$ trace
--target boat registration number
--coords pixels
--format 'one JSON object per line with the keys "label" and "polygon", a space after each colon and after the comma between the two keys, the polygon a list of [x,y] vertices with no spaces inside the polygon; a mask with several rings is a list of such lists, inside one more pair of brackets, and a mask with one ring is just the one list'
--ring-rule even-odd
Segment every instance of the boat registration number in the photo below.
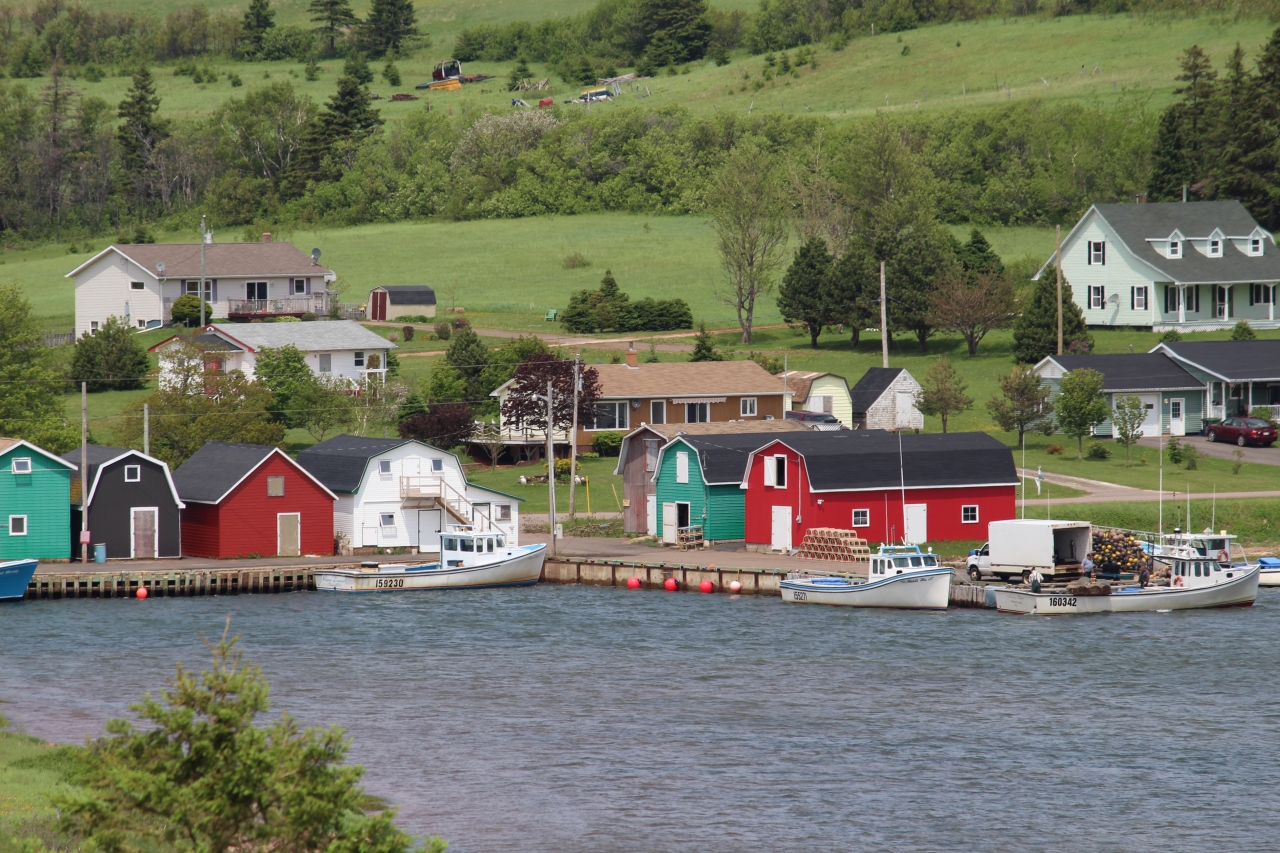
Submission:
{"label": "boat registration number", "polygon": [[380,589],[404,588],[404,581],[403,577],[398,579],[375,579],[375,588]]}
{"label": "boat registration number", "polygon": [[797,591],[793,591],[793,599],[797,601],[807,601],[807,594],[803,591]]}
{"label": "boat registration number", "polygon": [[1049,603],[1051,607],[1074,607],[1077,605],[1077,601],[1076,597],[1050,597]]}

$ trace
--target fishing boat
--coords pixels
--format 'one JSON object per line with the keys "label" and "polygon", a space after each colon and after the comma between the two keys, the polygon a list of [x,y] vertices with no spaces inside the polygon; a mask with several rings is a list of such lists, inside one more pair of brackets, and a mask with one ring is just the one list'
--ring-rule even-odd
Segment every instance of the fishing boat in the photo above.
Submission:
{"label": "fishing boat", "polygon": [[21,600],[25,595],[29,585],[38,565],[38,561],[29,559],[5,562],[0,562],[0,601],[11,600]]}
{"label": "fishing boat", "polygon": [[503,534],[492,532],[481,533],[468,528],[449,528],[441,537],[440,562],[427,564],[386,564],[370,562],[354,569],[319,569],[314,574],[317,591],[364,593],[440,589],[467,589],[536,584],[540,578],[547,545],[509,546]]}
{"label": "fishing boat", "polygon": [[[1171,568],[1168,585],[1141,587],[1074,587],[1036,592],[1020,587],[1000,587],[993,591],[998,612],[1031,615],[1087,614],[1096,613],[1154,611],[1249,606],[1256,600],[1259,583],[1260,566],[1224,566],[1212,556],[1207,557],[1191,547],[1177,552],[1169,551],[1164,558]],[[1105,594],[1085,594],[1086,589],[1090,592],[1105,590]]]}
{"label": "fishing boat", "polygon": [[783,601],[863,607],[942,610],[947,608],[953,571],[940,565],[935,554],[921,552],[917,546],[882,546],[869,559],[866,582],[844,575],[815,576],[809,573],[792,572],[780,584]]}
{"label": "fishing boat", "polygon": [[1259,566],[1259,587],[1275,587],[1280,586],[1280,558],[1272,557],[1260,557],[1257,562]]}

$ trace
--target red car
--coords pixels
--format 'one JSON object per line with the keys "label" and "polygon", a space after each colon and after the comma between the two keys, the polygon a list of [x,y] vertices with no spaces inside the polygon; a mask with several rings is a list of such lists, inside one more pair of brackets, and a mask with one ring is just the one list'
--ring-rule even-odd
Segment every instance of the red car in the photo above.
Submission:
{"label": "red car", "polygon": [[1270,446],[1277,441],[1277,431],[1268,421],[1258,418],[1248,418],[1232,417],[1209,427],[1207,437],[1209,441],[1233,441],[1241,447],[1251,444],[1262,446]]}

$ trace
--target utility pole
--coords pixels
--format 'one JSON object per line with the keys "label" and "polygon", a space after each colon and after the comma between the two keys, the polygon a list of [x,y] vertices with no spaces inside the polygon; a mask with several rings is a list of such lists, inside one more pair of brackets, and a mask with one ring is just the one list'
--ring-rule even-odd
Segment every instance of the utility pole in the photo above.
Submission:
{"label": "utility pole", "polygon": [[576,468],[578,413],[578,397],[580,389],[580,354],[576,354],[574,359],[573,376],[573,403],[572,424],[570,436],[571,457],[569,495],[569,516],[571,520],[575,518],[576,510]]}
{"label": "utility pole", "polygon": [[208,235],[206,223],[208,218],[202,214],[200,241],[201,239],[201,270],[199,299],[200,305],[200,328],[203,329],[206,324],[205,305],[206,273],[206,248],[208,240]]}
{"label": "utility pole", "polygon": [[556,534],[556,523],[557,519],[555,489],[555,464],[553,442],[553,382],[548,379],[546,396],[547,408],[546,449],[549,493],[549,527],[551,535],[550,546],[550,552],[552,557],[556,556],[557,549]]}
{"label": "utility pole", "polygon": [[1057,355],[1063,355],[1063,326],[1062,293],[1061,252],[1061,225],[1056,225],[1055,230],[1056,236],[1055,267],[1057,302]]}
{"label": "utility pole", "polygon": [[885,262],[881,260],[880,267],[880,316],[882,359],[882,367],[889,368],[889,350],[887,316],[887,301],[885,267]]}
{"label": "utility pole", "polygon": [[144,454],[149,456],[149,404],[144,403],[144,429],[143,440],[144,446],[143,450]]}
{"label": "utility pole", "polygon": [[80,475],[81,535],[81,560],[82,566],[86,566],[88,561],[88,540],[87,469],[88,465],[87,458],[87,382],[82,382],[82,404],[81,408],[82,422]]}

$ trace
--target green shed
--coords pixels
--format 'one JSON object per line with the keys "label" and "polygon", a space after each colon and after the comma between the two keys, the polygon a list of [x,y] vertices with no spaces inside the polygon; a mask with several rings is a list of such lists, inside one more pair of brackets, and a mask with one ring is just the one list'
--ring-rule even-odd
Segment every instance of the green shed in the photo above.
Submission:
{"label": "green shed", "polygon": [[71,479],[76,466],[22,439],[0,438],[0,561],[24,559],[69,559],[71,546],[68,535],[71,515]]}
{"label": "green shed", "polygon": [[684,435],[676,437],[661,448],[654,472],[657,524],[663,542],[674,544],[678,528],[694,525],[703,525],[703,538],[708,541],[740,540],[745,538],[745,493],[741,485],[750,454],[777,438],[773,435],[757,433],[742,434]]}

